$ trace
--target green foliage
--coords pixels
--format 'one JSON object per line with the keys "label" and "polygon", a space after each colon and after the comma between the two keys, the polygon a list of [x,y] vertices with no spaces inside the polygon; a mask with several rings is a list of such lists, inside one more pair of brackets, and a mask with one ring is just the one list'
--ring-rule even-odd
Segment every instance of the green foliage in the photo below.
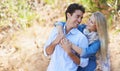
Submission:
{"label": "green foliage", "polygon": [[[49,5],[51,10],[52,9],[51,11],[49,10],[47,11],[50,11],[50,12],[49,13],[44,13],[47,15],[43,18],[45,19],[41,20],[43,16],[39,15],[41,14],[36,13],[36,9],[35,11],[33,10],[31,4],[30,6],[29,1],[31,2],[35,2],[35,0],[2,0],[0,3],[0,26],[9,25],[11,22],[12,24],[14,19],[15,21],[15,22],[19,24],[24,28],[25,28],[29,26],[34,22],[31,21],[38,19],[40,19],[39,23],[40,21],[40,23],[43,22],[43,24],[46,20],[45,17],[49,17],[48,16],[47,14],[52,14],[50,13],[54,11],[54,10],[62,10],[62,12],[64,12],[63,9],[59,9],[62,8],[64,8],[65,11],[66,6],[70,4],[69,3],[75,2],[78,3],[83,4],[81,5],[85,6],[87,14],[88,12],[91,13],[92,13],[96,11],[106,12],[109,13],[104,15],[106,15],[108,19],[109,27],[112,26],[113,18],[113,16],[115,16],[117,12],[118,4],[120,4],[120,0],[41,0],[41,4],[43,1],[44,5],[42,6],[46,6],[46,7],[42,7],[46,9],[47,7],[48,10],[48,7]],[[111,10],[110,11],[107,9],[111,8]],[[61,6],[65,5],[64,6],[64,7]],[[37,5],[36,6],[37,8]]]}
{"label": "green foliage", "polygon": [[118,13],[117,8],[118,10],[118,5],[120,5],[120,0],[107,0],[107,4],[109,7],[109,14],[110,14],[108,19],[109,27],[110,28],[115,24],[112,24],[118,22],[116,20]]}
{"label": "green foliage", "polygon": [[120,29],[117,29],[114,34],[119,34],[120,33]]}
{"label": "green foliage", "polygon": [[6,24],[8,24],[12,23],[12,20],[14,20],[18,23],[24,28],[28,27],[27,26],[27,23],[29,23],[35,18],[35,14],[34,11],[32,11],[30,6],[27,2],[26,0],[5,0],[1,2],[0,4],[1,10],[0,11],[0,15],[1,19],[0,17],[1,21],[0,19],[0,25],[3,26]]}
{"label": "green foliage", "polygon": [[50,5],[55,3],[55,0],[44,0],[45,3],[50,4]]}
{"label": "green foliage", "polygon": [[86,11],[91,12],[99,11],[103,9],[103,8],[100,7],[101,3],[103,6],[106,2],[106,0],[80,0],[80,3],[85,6],[86,10]]}
{"label": "green foliage", "polygon": [[110,14],[109,18],[107,22],[108,22],[108,28],[111,28],[113,21],[112,22],[113,18],[113,14]]}

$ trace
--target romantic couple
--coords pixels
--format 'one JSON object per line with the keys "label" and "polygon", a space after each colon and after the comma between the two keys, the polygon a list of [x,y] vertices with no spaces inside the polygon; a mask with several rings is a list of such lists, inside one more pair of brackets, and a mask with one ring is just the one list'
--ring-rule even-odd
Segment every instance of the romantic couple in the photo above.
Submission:
{"label": "romantic couple", "polygon": [[96,69],[97,64],[96,63],[96,54],[99,54],[101,60],[100,63],[102,67],[102,71],[110,71],[110,69],[107,51],[108,47],[108,41],[107,24],[106,19],[104,15],[100,12],[96,12],[92,13],[91,17],[89,18],[87,23],[85,24],[80,24],[82,20],[83,16],[84,12],[85,14],[85,9],[83,6],[76,3],[74,3],[69,5],[65,13],[66,18],[66,22],[59,22],[55,23],[55,26],[52,31],[44,47],[44,52],[45,56],[50,56],[51,58],[50,62],[48,66],[47,71],[95,71]]}

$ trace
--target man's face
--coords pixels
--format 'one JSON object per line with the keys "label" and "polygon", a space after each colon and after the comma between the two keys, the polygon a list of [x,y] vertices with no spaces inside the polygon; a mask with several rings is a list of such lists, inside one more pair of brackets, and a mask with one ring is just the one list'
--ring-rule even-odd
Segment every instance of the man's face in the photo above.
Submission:
{"label": "man's face", "polygon": [[75,11],[71,16],[70,13],[68,17],[70,24],[69,25],[73,28],[77,28],[79,23],[81,23],[83,16],[83,12],[79,10],[75,10]]}

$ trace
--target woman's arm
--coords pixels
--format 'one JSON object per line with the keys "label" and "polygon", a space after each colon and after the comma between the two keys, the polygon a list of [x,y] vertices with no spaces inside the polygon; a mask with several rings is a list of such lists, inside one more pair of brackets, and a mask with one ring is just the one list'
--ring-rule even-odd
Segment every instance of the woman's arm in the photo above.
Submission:
{"label": "woman's arm", "polygon": [[64,35],[63,31],[63,27],[65,24],[65,22],[57,22],[54,24],[57,29],[58,33],[62,35]]}
{"label": "woman's arm", "polygon": [[62,26],[59,25],[57,26],[56,27],[58,31],[58,34],[60,34],[64,35]]}
{"label": "woman's arm", "polygon": [[101,41],[97,40],[90,45],[89,46],[88,48],[82,48],[77,46],[73,44],[72,45],[72,49],[76,51],[77,53],[81,55],[81,57],[85,58],[89,58],[91,56],[95,55],[100,48],[100,42]]}
{"label": "woman's arm", "polygon": [[81,57],[85,57],[83,58],[89,57],[95,55],[96,55],[97,52],[100,48],[100,42],[101,41],[97,40],[90,45],[89,46],[88,48],[82,49]]}

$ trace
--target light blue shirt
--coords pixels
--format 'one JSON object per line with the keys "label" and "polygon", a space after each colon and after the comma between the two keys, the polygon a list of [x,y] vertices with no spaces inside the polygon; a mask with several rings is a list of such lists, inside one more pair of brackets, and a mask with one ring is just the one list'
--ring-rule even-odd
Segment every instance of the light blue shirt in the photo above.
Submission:
{"label": "light blue shirt", "polygon": [[[59,45],[56,45],[55,49],[52,55],[51,54],[51,58],[47,71],[76,71],[78,67],[78,65],[73,62],[73,61],[67,54],[62,47],[58,44]],[[67,34],[65,34],[66,38],[71,42],[79,47],[83,48],[87,48],[88,46],[88,41],[86,37],[76,28],[74,28]],[[54,28],[52,32],[51,33],[51,34],[44,47],[44,53],[46,57],[47,55],[45,49],[46,49],[48,45],[49,45],[54,41],[56,37],[58,32],[57,29],[58,28]],[[80,66],[83,67],[87,66],[88,62],[88,58],[80,58]],[[64,28],[64,34],[65,32],[65,26]]]}

